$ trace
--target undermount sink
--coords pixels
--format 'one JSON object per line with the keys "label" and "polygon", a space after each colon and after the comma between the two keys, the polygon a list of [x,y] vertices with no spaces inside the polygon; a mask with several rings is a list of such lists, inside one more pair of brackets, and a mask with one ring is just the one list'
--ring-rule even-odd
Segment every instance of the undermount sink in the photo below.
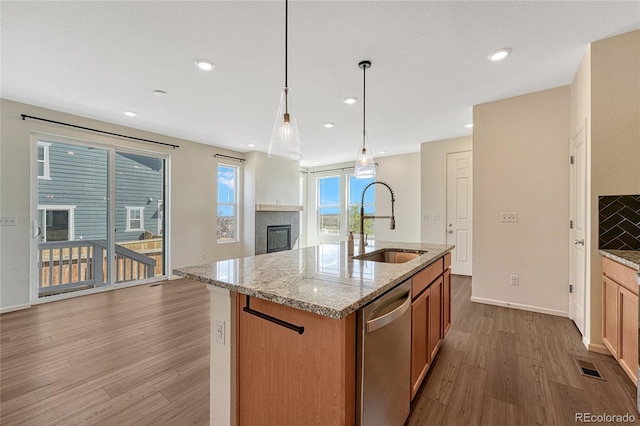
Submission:
{"label": "undermount sink", "polygon": [[428,251],[415,250],[387,249],[383,249],[369,253],[367,253],[357,256],[353,259],[387,263],[405,263],[427,252]]}

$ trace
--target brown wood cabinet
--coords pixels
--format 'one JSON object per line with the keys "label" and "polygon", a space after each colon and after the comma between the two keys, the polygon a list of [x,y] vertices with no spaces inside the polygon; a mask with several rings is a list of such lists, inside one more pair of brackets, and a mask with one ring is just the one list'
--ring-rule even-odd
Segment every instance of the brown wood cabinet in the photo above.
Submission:
{"label": "brown wood cabinet", "polygon": [[450,252],[412,277],[412,334],[411,369],[411,398],[413,399],[420,387],[440,347],[442,341],[450,329],[451,323],[450,275]]}
{"label": "brown wood cabinet", "polygon": [[[245,312],[247,296],[236,293],[236,324],[237,354],[235,362],[237,402],[235,414],[239,425],[283,424],[353,425],[355,421],[356,402],[356,313],[338,320],[252,297],[249,306],[254,310],[304,328],[303,334]],[[417,392],[451,325],[450,274],[450,253],[420,271],[412,277],[411,346],[411,399]]]}
{"label": "brown wood cabinet", "polygon": [[355,343],[355,312],[340,321],[264,300],[251,297],[251,308],[291,323],[304,326],[304,334],[299,333],[242,311],[246,301],[246,295],[238,295],[238,359],[237,363],[238,397],[238,425],[277,424],[308,425],[310,418],[318,425],[353,425],[355,421]]}
{"label": "brown wood cabinet", "polygon": [[429,309],[431,305],[430,297],[431,295],[430,288],[426,288],[412,301],[412,331],[411,354],[411,398],[413,399],[430,365],[431,355],[429,341],[429,328],[430,314]]}
{"label": "brown wood cabinet", "polygon": [[[448,267],[443,274],[443,299],[442,297],[443,305],[443,328],[442,333],[443,339],[447,335],[451,327],[451,277],[451,271]],[[451,254],[446,254],[449,256]]]}
{"label": "brown wood cabinet", "polygon": [[603,258],[603,284],[602,288],[603,300],[603,322],[602,331],[604,344],[618,361],[629,377],[637,384],[638,358],[638,285],[635,281],[635,271],[626,266],[607,258]]}

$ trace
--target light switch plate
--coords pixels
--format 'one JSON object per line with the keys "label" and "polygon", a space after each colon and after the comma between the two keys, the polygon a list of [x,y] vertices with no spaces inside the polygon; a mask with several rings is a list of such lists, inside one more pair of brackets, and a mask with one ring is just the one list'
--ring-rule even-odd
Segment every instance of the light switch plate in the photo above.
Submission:
{"label": "light switch plate", "polygon": [[223,345],[225,344],[225,322],[222,320],[216,320],[215,325],[216,325],[215,334],[215,341]]}
{"label": "light switch plate", "polygon": [[514,212],[502,212],[501,215],[501,223],[517,223],[518,221],[518,214]]}
{"label": "light switch plate", "polygon": [[1,217],[0,220],[0,226],[15,226],[16,224],[16,217]]}

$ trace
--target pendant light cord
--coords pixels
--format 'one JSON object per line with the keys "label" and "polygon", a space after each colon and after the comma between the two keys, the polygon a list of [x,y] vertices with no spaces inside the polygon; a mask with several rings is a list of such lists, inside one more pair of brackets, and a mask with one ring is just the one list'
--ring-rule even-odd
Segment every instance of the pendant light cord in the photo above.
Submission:
{"label": "pendant light cord", "polygon": [[285,0],[285,87],[288,87],[288,75],[287,71],[288,59],[288,0]]}
{"label": "pendant light cord", "polygon": [[285,86],[284,84],[285,90],[285,114],[288,114],[288,0],[285,0]]}
{"label": "pendant light cord", "polygon": [[365,142],[366,130],[366,67],[363,67],[363,151],[366,150]]}

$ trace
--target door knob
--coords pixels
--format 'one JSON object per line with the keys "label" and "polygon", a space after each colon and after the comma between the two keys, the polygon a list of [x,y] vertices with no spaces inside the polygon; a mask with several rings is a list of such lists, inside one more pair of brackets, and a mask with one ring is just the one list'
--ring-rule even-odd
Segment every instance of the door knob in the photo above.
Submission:
{"label": "door knob", "polygon": [[448,230],[448,233],[451,234],[453,233],[453,230]]}
{"label": "door knob", "polygon": [[452,223],[448,223],[450,224],[447,226],[452,227]]}
{"label": "door knob", "polygon": [[580,239],[582,240],[574,240],[574,245],[580,245],[584,246],[585,245],[584,243],[584,239]]}

